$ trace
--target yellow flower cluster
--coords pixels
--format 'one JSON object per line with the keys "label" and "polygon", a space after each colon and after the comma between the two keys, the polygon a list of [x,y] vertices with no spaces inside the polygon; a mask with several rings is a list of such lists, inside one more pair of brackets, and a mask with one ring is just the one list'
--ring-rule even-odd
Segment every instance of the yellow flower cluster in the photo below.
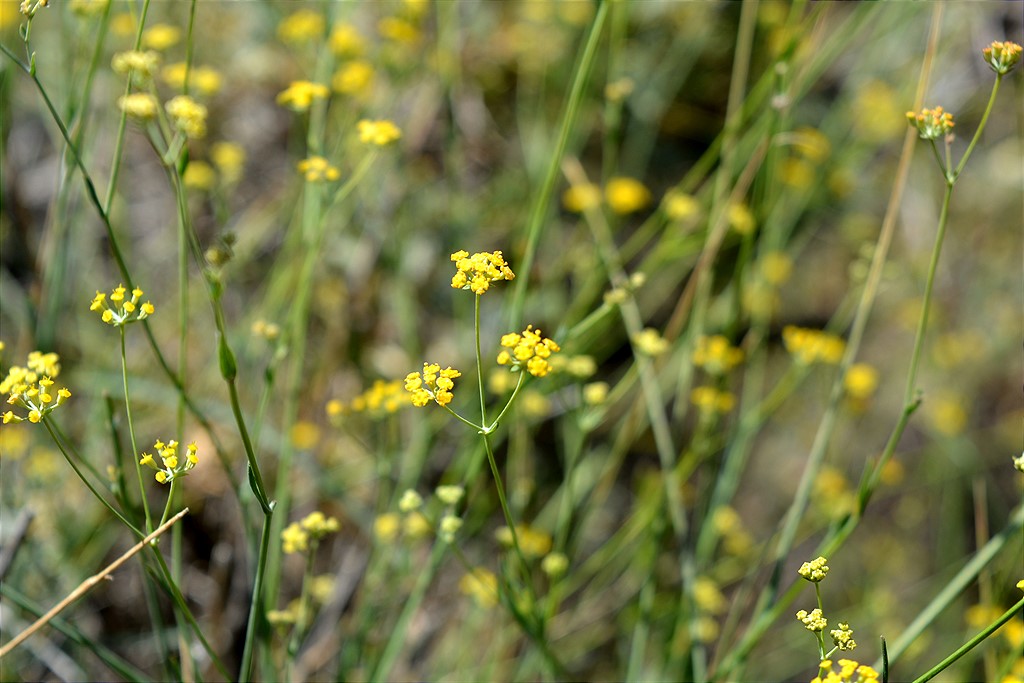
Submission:
{"label": "yellow flower cluster", "polygon": [[[627,177],[614,177],[609,180],[603,191],[603,198],[613,213],[625,215],[639,211],[649,205],[651,200],[651,193],[640,181]],[[602,200],[602,191],[600,187],[591,183],[570,186],[562,195],[563,206],[568,210],[575,213],[581,213],[598,207]]]}
{"label": "yellow flower cluster", "polygon": [[154,443],[154,448],[161,460],[162,466],[158,466],[153,455],[146,453],[142,454],[139,464],[147,466],[156,471],[155,476],[156,481],[162,484],[169,483],[176,479],[184,476],[198,464],[197,447],[195,442],[190,443],[186,448],[185,458],[179,458],[178,453],[179,442],[171,439],[167,444],[159,440]]}
{"label": "yellow flower cluster", "polygon": [[669,343],[655,328],[645,328],[631,338],[637,352],[649,356],[658,356],[668,351],[670,347]]}
{"label": "yellow flower cluster", "polygon": [[178,43],[181,38],[181,29],[167,24],[156,24],[145,30],[142,37],[142,43],[145,47],[159,51],[167,49]]}
{"label": "yellow flower cluster", "polygon": [[511,350],[504,350],[499,353],[496,361],[501,365],[511,365],[510,369],[515,372],[520,371],[525,363],[526,370],[535,377],[543,377],[549,373],[551,368],[548,360],[552,354],[560,351],[558,344],[551,339],[542,337],[540,329],[534,330],[531,324],[521,333],[510,333],[503,335],[500,342],[501,346]]}
{"label": "yellow flower cluster", "polygon": [[349,412],[354,413],[366,413],[374,417],[378,417],[397,412],[401,408],[411,404],[411,396],[403,390],[403,382],[399,380],[386,381],[377,379],[370,388],[354,398],[347,404],[337,400],[329,401],[326,408],[328,415],[332,417],[336,417]]}
{"label": "yellow flower cluster", "polygon": [[295,12],[284,18],[278,25],[278,37],[285,43],[294,45],[317,40],[325,31],[325,19],[320,13],[306,8]]}
{"label": "yellow flower cluster", "polygon": [[61,405],[71,396],[71,392],[63,387],[56,390],[54,399],[54,380],[60,372],[59,357],[54,353],[43,353],[37,350],[30,353],[25,367],[13,366],[9,368],[7,376],[0,384],[0,394],[8,394],[7,404],[27,410],[27,416],[23,417],[11,411],[5,412],[2,419],[4,424],[21,422],[27,419],[33,423],[38,423],[51,412]]}
{"label": "yellow flower cluster", "polygon": [[450,366],[442,370],[438,364],[432,364],[424,363],[422,373],[418,372],[409,373],[405,379],[405,389],[412,394],[412,404],[418,407],[423,407],[432,400],[442,406],[446,406],[453,398],[452,390],[454,386],[453,379],[460,377],[461,373]]}
{"label": "yellow flower cluster", "polygon": [[392,122],[388,120],[372,120],[364,119],[357,122],[357,128],[360,142],[381,147],[385,146],[401,138],[401,130]]}
{"label": "yellow flower cluster", "polygon": [[818,583],[824,579],[829,571],[826,558],[820,556],[814,560],[802,564],[798,571],[799,575],[806,580],[814,583]]}
{"label": "yellow flower cluster", "polygon": [[865,363],[859,363],[851,365],[844,379],[844,387],[848,395],[854,399],[861,400],[865,400],[871,397],[877,388],[878,382],[878,373],[876,369],[870,365]]}
{"label": "yellow flower cluster", "polygon": [[166,103],[164,107],[171,118],[175,128],[181,131],[189,138],[201,138],[206,134],[206,128],[207,108],[190,97],[185,95],[180,95],[173,98]]}
{"label": "yellow flower cluster", "polygon": [[805,610],[801,610],[796,613],[796,618],[803,623],[806,629],[813,632],[822,632],[827,626],[827,621],[824,617],[821,609],[816,608],[809,613]]}
{"label": "yellow flower cluster", "polygon": [[207,97],[216,94],[222,86],[222,78],[218,71],[208,66],[194,65],[188,70],[184,61],[165,66],[160,73],[162,80],[171,88],[177,90],[183,90],[187,71],[190,88],[202,95]]}
{"label": "yellow flower cluster", "polygon": [[365,51],[365,41],[358,31],[352,24],[341,22],[335,24],[328,41],[329,46],[332,52],[339,58],[351,58],[359,56]]}
{"label": "yellow flower cluster", "polygon": [[205,162],[200,160],[195,160],[188,163],[182,177],[183,182],[186,187],[192,189],[205,191],[209,191],[216,185],[217,177],[216,173],[212,166]]}
{"label": "yellow flower cluster", "polygon": [[101,317],[104,322],[115,327],[142,320],[153,314],[155,310],[153,304],[148,301],[140,305],[139,301],[144,292],[138,287],[132,290],[131,299],[125,300],[126,288],[120,284],[111,293],[109,299],[110,304],[107,303],[107,295],[98,291],[90,305],[90,311],[102,311]]}
{"label": "yellow flower cluster", "polygon": [[840,651],[850,651],[855,649],[857,645],[853,637],[853,632],[848,623],[842,622],[838,622],[838,628],[830,631],[833,641]]}
{"label": "yellow flower cluster", "polygon": [[1009,41],[1003,42],[996,41],[982,50],[984,59],[995,72],[1000,75],[1004,75],[1010,71],[1021,59],[1022,53],[1022,47],[1018,44]]}
{"label": "yellow flower cluster", "polygon": [[288,107],[294,111],[299,112],[307,112],[314,100],[325,99],[329,96],[329,90],[326,85],[303,80],[292,82],[285,90],[278,94],[276,100],[278,104]]}
{"label": "yellow flower cluster", "polygon": [[214,144],[211,149],[211,158],[222,176],[224,183],[232,185],[238,182],[241,178],[246,159],[246,152],[239,144],[221,141]]}
{"label": "yellow flower cluster", "polygon": [[704,368],[708,373],[715,375],[723,375],[741,362],[743,358],[743,353],[741,349],[731,346],[728,339],[720,334],[712,336],[701,336],[698,340],[693,356],[693,362],[696,366]]}
{"label": "yellow flower cluster", "polygon": [[[520,549],[525,557],[529,559],[542,558],[552,550],[553,541],[551,535],[523,524],[517,524],[515,528]],[[504,525],[495,531],[495,539],[506,548],[511,548],[513,544],[513,537],[510,528]]]}
{"label": "yellow flower cluster", "polygon": [[151,120],[156,116],[158,105],[157,100],[151,94],[145,93],[134,93],[120,97],[118,103],[119,108],[129,116],[142,121]]}
{"label": "yellow flower cluster", "polygon": [[450,255],[451,261],[455,262],[457,270],[451,281],[451,286],[456,289],[470,290],[480,296],[487,291],[492,282],[515,279],[515,275],[504,260],[501,251],[475,253],[471,256],[464,249]]}
{"label": "yellow flower cluster", "polygon": [[332,88],[339,93],[352,96],[359,95],[365,92],[373,81],[374,71],[371,63],[364,60],[355,60],[341,66],[332,78]]}
{"label": "yellow flower cluster", "polygon": [[920,113],[910,112],[905,113],[909,123],[917,129],[920,137],[927,140],[933,140],[941,138],[951,132],[955,125],[952,114],[945,111],[939,106],[934,109],[923,109]]}
{"label": "yellow flower cluster", "polygon": [[299,522],[294,522],[284,529],[281,534],[283,551],[287,554],[307,551],[310,547],[310,542],[314,541],[313,545],[328,534],[337,532],[340,528],[338,520],[333,517],[327,517],[319,511],[314,511]]}
{"label": "yellow flower cluster", "polygon": [[498,581],[495,574],[479,566],[471,572],[463,575],[459,582],[459,588],[462,593],[471,597],[481,607],[488,608],[495,607],[498,603],[499,596],[498,591]]}
{"label": "yellow flower cluster", "polygon": [[306,180],[310,182],[335,181],[340,177],[340,171],[328,162],[328,160],[320,156],[313,156],[298,162],[297,167],[298,171],[303,174]]}
{"label": "yellow flower cluster", "polygon": [[146,83],[155,72],[160,60],[159,54],[154,51],[140,51],[133,50],[114,54],[112,61],[112,69],[119,74],[132,76],[136,83]]}
{"label": "yellow flower cluster", "polygon": [[[819,676],[812,679],[811,683],[876,683],[881,675],[868,665],[861,665],[855,661],[847,659],[838,660],[839,670],[835,671],[833,662],[828,659],[821,661]],[[820,676],[821,672],[825,673],[824,677]]]}
{"label": "yellow flower cluster", "polygon": [[694,388],[691,392],[691,401],[703,414],[722,413],[729,412],[735,405],[735,398],[732,393],[709,386],[700,386]]}
{"label": "yellow flower cluster", "polygon": [[845,341],[841,338],[823,331],[793,326],[786,326],[783,330],[783,339],[784,345],[788,352],[793,355],[797,362],[807,365],[817,362],[832,364],[839,363],[845,350]]}

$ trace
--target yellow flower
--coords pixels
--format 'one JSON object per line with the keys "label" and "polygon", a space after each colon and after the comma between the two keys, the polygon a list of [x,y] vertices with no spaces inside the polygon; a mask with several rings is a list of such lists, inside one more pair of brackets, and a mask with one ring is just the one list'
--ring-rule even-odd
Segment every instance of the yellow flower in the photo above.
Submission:
{"label": "yellow flower", "polygon": [[392,541],[397,537],[400,530],[401,520],[400,516],[395,513],[385,513],[378,516],[374,521],[373,528],[374,536],[380,541],[384,543],[388,543]]}
{"label": "yellow flower", "polygon": [[501,365],[508,365],[513,372],[521,371],[525,367],[526,371],[536,377],[543,377],[550,372],[549,358],[555,353],[560,351],[558,344],[551,339],[542,337],[541,329],[534,330],[531,324],[521,333],[510,333],[502,336],[500,345],[506,349],[500,352],[496,361]]}
{"label": "yellow flower", "polygon": [[803,578],[813,583],[818,583],[824,579],[829,571],[826,558],[820,556],[811,561],[804,562],[798,570],[798,574]]}
{"label": "yellow flower", "polygon": [[496,575],[485,569],[479,567],[464,575],[459,582],[459,588],[462,593],[471,597],[480,607],[489,608],[498,605],[498,581]]}
{"label": "yellow flower", "polygon": [[419,40],[420,34],[419,30],[411,23],[403,19],[396,17],[384,17],[378,22],[377,27],[379,34],[386,39],[398,43],[411,44],[415,43]]}
{"label": "yellow flower", "polygon": [[362,143],[383,147],[401,138],[401,131],[394,123],[388,120],[368,120],[364,119],[357,122],[357,127],[359,138]]}
{"label": "yellow flower", "polygon": [[166,443],[159,440],[154,443],[154,448],[161,461],[158,465],[153,455],[147,453],[143,453],[138,463],[155,470],[154,478],[161,484],[169,483],[189,473],[198,463],[198,450],[195,442],[190,443],[186,448],[185,458],[180,458],[178,454],[179,443],[173,439]]}
{"label": "yellow flower", "polygon": [[453,380],[461,376],[460,372],[450,367],[442,370],[438,364],[432,364],[424,363],[422,373],[418,372],[409,373],[405,380],[405,389],[412,394],[412,404],[418,407],[426,406],[431,400],[442,406],[446,406],[453,398],[452,390],[454,386]]}
{"label": "yellow flower", "polygon": [[309,535],[301,527],[298,523],[292,522],[281,532],[282,546],[283,551],[288,554],[303,552],[308,548]]}
{"label": "yellow flower", "polygon": [[658,331],[652,328],[646,328],[632,337],[632,341],[637,352],[649,356],[658,356],[668,351],[670,346],[668,341],[663,338]]}
{"label": "yellow flower", "polygon": [[207,163],[203,161],[190,161],[186,167],[183,177],[183,182],[187,188],[199,190],[211,190],[216,184],[217,175],[212,167]]}
{"label": "yellow flower", "polygon": [[731,346],[727,338],[720,335],[702,336],[698,339],[693,356],[694,365],[702,367],[711,374],[718,375],[724,374],[740,363],[744,357],[741,349]]}
{"label": "yellow flower", "polygon": [[730,206],[727,212],[727,219],[731,228],[741,235],[749,235],[754,231],[756,224],[754,217],[750,210],[745,204],[737,203]]}
{"label": "yellow flower", "polygon": [[776,287],[785,283],[789,278],[792,271],[792,260],[786,253],[779,251],[772,251],[763,255],[760,261],[760,271],[762,276],[767,283]]}
{"label": "yellow flower", "polygon": [[206,132],[207,108],[190,97],[182,94],[173,98],[165,104],[165,108],[170,116],[175,127],[182,132],[189,138],[202,138]]}
{"label": "yellow flower", "polygon": [[550,578],[557,578],[565,573],[569,565],[569,561],[565,554],[558,552],[551,552],[544,557],[541,563],[541,568]]}
{"label": "yellow flower", "polygon": [[950,133],[955,125],[952,114],[944,111],[940,105],[934,109],[924,109],[919,113],[907,112],[906,116],[909,124],[917,129],[920,137],[927,140],[933,140],[941,138]]}
{"label": "yellow flower", "polygon": [[602,197],[600,188],[596,185],[589,183],[579,185],[574,185],[565,190],[562,196],[562,202],[564,207],[569,211],[576,213],[580,213],[597,207],[600,205]]}
{"label": "yellow flower", "polygon": [[277,95],[277,103],[288,107],[297,112],[306,112],[315,100],[328,98],[329,90],[325,85],[303,80],[292,82],[289,87]]}
{"label": "yellow flower", "polygon": [[316,40],[323,34],[325,27],[324,17],[319,13],[312,10],[304,9],[295,12],[284,18],[278,25],[278,35],[282,42],[290,44],[299,44]]}
{"label": "yellow flower", "polygon": [[809,613],[805,610],[801,610],[796,613],[796,618],[803,623],[806,629],[813,632],[822,632],[827,626],[827,621],[822,614],[822,610],[817,608]]}
{"label": "yellow flower", "polygon": [[[98,15],[104,10],[110,0],[72,0],[70,4],[70,8],[72,12],[81,17],[86,17]],[[0,4],[8,5],[8,2],[0,2]]]}
{"label": "yellow flower", "polygon": [[933,428],[941,434],[948,436],[954,436],[962,433],[968,423],[968,415],[965,409],[963,399],[953,392],[941,393],[933,399],[925,403],[926,411]]}
{"label": "yellow flower", "polygon": [[330,48],[335,55],[340,58],[351,58],[361,55],[365,50],[365,42],[363,38],[352,24],[344,23],[336,23],[333,28],[329,40],[329,44]]}
{"label": "yellow flower", "polygon": [[233,185],[240,180],[246,159],[245,151],[240,145],[230,142],[216,142],[211,149],[211,158],[221,175],[226,185]]}
{"label": "yellow flower", "polygon": [[651,200],[650,191],[636,179],[624,177],[617,177],[609,180],[604,191],[606,200],[612,211],[618,214],[623,215],[636,212],[647,206]]}
{"label": "yellow flower", "polygon": [[160,60],[159,53],[152,51],[137,51],[133,50],[114,54],[111,62],[113,70],[118,74],[131,76],[134,82],[140,84],[146,84],[156,70]]}
{"label": "yellow flower", "polygon": [[[188,72],[189,83],[190,89],[206,97],[216,94],[221,89],[222,81],[220,73],[211,67],[193,65]],[[177,90],[184,90],[186,71],[186,62],[178,62],[164,67],[161,71],[161,78],[171,88]]]}
{"label": "yellow flower", "polygon": [[999,75],[1005,75],[1021,60],[1022,50],[1021,46],[1010,41],[1002,42],[997,41],[982,50],[984,59],[989,66]]}
{"label": "yellow flower", "polygon": [[451,282],[451,286],[456,289],[470,290],[479,296],[487,291],[491,283],[504,280],[511,281],[515,276],[505,261],[501,251],[474,253],[471,257],[467,251],[461,250],[451,254],[450,258],[456,265],[457,271]]}
{"label": "yellow flower", "polygon": [[371,63],[364,60],[355,60],[342,65],[332,78],[332,87],[336,92],[346,95],[355,96],[364,93],[373,81],[374,71]]}
{"label": "yellow flower", "polygon": [[155,98],[151,95],[147,93],[133,93],[128,95],[120,97],[118,103],[119,108],[129,116],[135,119],[144,121],[152,119],[156,116],[158,104]]}
{"label": "yellow flower", "polygon": [[325,158],[318,156],[314,156],[301,161],[297,165],[299,172],[303,174],[306,180],[310,182],[332,181],[337,180],[340,176],[340,171],[329,163]]}
{"label": "yellow flower", "polygon": [[844,379],[844,386],[847,393],[855,399],[866,399],[871,397],[877,388],[878,380],[878,373],[873,366],[863,363],[857,363],[850,367]]}
{"label": "yellow flower", "polygon": [[823,331],[793,326],[786,326],[783,330],[783,341],[786,348],[798,363],[807,365],[818,362],[833,364],[839,363],[845,350],[845,341],[841,338]]}
{"label": "yellow flower", "polygon": [[2,420],[4,424],[23,422],[26,418],[32,423],[39,423],[54,410],[65,402],[71,396],[71,392],[65,388],[58,388],[56,400],[53,395],[54,378],[60,373],[60,366],[57,354],[34,351],[29,354],[26,367],[14,366],[9,368],[7,376],[0,384],[0,394],[8,394],[6,402],[10,405],[28,411],[24,417],[9,410],[3,416]]}
{"label": "yellow flower", "polygon": [[584,385],[582,391],[584,403],[593,406],[600,405],[606,401],[609,393],[609,385],[605,382],[594,382]]}
{"label": "yellow flower", "polygon": [[144,293],[139,287],[133,289],[131,298],[125,302],[126,289],[120,284],[110,295],[110,301],[114,306],[108,305],[105,294],[98,291],[90,304],[90,311],[100,312],[102,321],[116,327],[143,320],[154,313],[154,306],[148,300],[139,307],[139,301]]}
{"label": "yellow flower", "polygon": [[696,198],[688,194],[676,192],[666,196],[663,202],[663,206],[666,216],[671,220],[679,222],[686,221],[700,214],[700,204]]}
{"label": "yellow flower", "polygon": [[179,42],[181,35],[181,31],[176,27],[165,24],[156,24],[145,30],[142,37],[142,44],[148,48],[160,51],[165,50]]}
{"label": "yellow flower", "polygon": [[320,430],[315,423],[303,420],[299,420],[293,425],[290,431],[290,439],[294,447],[299,450],[311,450],[318,444],[320,437]]}
{"label": "yellow flower", "polygon": [[735,404],[735,398],[731,393],[724,391],[720,391],[710,386],[700,386],[694,388],[691,392],[691,402],[704,414],[708,415],[716,413],[725,413],[731,411]]}

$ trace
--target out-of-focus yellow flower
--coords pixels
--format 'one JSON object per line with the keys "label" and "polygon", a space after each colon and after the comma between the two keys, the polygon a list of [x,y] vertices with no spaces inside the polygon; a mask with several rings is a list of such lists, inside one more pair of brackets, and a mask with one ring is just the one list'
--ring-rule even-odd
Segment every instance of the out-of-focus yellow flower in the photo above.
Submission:
{"label": "out-of-focus yellow flower", "polygon": [[580,213],[597,207],[601,204],[602,196],[601,191],[599,187],[593,184],[588,183],[586,184],[572,186],[566,189],[562,196],[562,202],[564,207],[569,211],[576,213]]}
{"label": "out-of-focus yellow flower", "polygon": [[878,371],[872,366],[865,363],[857,363],[851,365],[844,379],[844,387],[848,395],[854,398],[863,400],[871,397],[874,393],[877,387],[878,381]]}
{"label": "out-of-focus yellow flower", "polygon": [[151,95],[147,93],[132,93],[118,99],[119,108],[131,118],[141,121],[146,121],[154,118],[158,110],[158,104],[155,98]]}
{"label": "out-of-focus yellow flower", "polygon": [[811,127],[800,127],[793,132],[793,147],[803,157],[816,164],[820,164],[829,157],[831,150],[831,145],[827,137],[818,129]]}
{"label": "out-of-focus yellow flower", "polygon": [[189,138],[202,138],[206,132],[207,108],[190,97],[182,94],[173,98],[165,104],[165,109],[170,116],[175,127],[182,132]]}
{"label": "out-of-focus yellow flower", "polygon": [[658,331],[652,328],[646,328],[632,337],[632,340],[637,352],[650,356],[657,356],[662,354],[669,350],[670,346],[668,341],[663,338]]}
{"label": "out-of-focus yellow flower", "polygon": [[963,432],[968,422],[968,415],[961,397],[952,393],[941,393],[933,399],[925,402],[926,412],[933,428],[941,434],[948,436],[955,436]]}
{"label": "out-of-focus yellow flower", "polygon": [[582,390],[583,394],[583,399],[586,404],[594,406],[604,403],[607,399],[609,392],[609,385],[605,382],[593,382],[584,385]]}
{"label": "out-of-focus yellow flower", "polygon": [[730,226],[733,230],[742,235],[748,235],[752,233],[756,227],[756,223],[753,215],[749,208],[743,203],[731,204],[727,211],[727,219]]}
{"label": "out-of-focus yellow flower", "polygon": [[370,144],[383,147],[392,143],[401,138],[401,130],[392,122],[388,120],[370,120],[364,119],[357,122],[357,129],[360,141],[365,144]]}
{"label": "out-of-focus yellow flower", "polygon": [[330,164],[324,157],[317,156],[313,156],[298,162],[297,167],[298,171],[303,174],[307,181],[312,182],[335,181],[340,177],[340,173],[339,169]]}
{"label": "out-of-focus yellow flower", "polygon": [[632,93],[635,88],[635,83],[631,78],[625,77],[611,82],[606,85],[604,93],[606,99],[612,102],[620,102],[628,97]]}
{"label": "out-of-focus yellow flower", "polygon": [[804,159],[795,157],[792,157],[781,160],[779,167],[779,176],[781,181],[788,186],[798,189],[806,189],[810,187],[814,184],[818,177],[817,171],[813,165]]}
{"label": "out-of-focus yellow flower", "polygon": [[693,218],[700,214],[700,203],[696,198],[688,194],[677,192],[673,192],[666,196],[663,203],[664,210],[667,217],[671,220],[679,222],[683,222]]}
{"label": "out-of-focus yellow flower", "polygon": [[226,185],[235,185],[241,178],[246,158],[245,150],[236,143],[221,141],[214,144],[211,149],[211,157]]}
{"label": "out-of-focus yellow flower", "polygon": [[288,87],[277,96],[277,103],[299,112],[306,112],[315,100],[326,99],[330,92],[326,85],[301,80],[292,82]]}
{"label": "out-of-focus yellow flower", "polygon": [[142,39],[142,45],[153,50],[162,51],[167,49],[173,46],[179,42],[181,38],[181,30],[174,26],[163,24],[155,24],[143,32]]}
{"label": "out-of-focus yellow flower", "polygon": [[482,608],[492,608],[498,604],[498,583],[496,575],[486,569],[478,567],[471,572],[464,575],[459,582],[459,588],[462,593],[471,597]]}
{"label": "out-of-focus yellow flower", "polygon": [[845,341],[841,338],[826,332],[819,330],[798,327],[790,325],[783,328],[783,341],[786,348],[798,363],[807,365],[818,362],[830,364],[835,364],[839,363],[845,350]]}
{"label": "out-of-focus yellow flower", "polygon": [[316,446],[320,439],[320,428],[315,424],[308,421],[300,420],[293,425],[290,432],[290,436],[292,444],[297,450],[310,450]]}
{"label": "out-of-focus yellow flower", "polygon": [[113,56],[111,64],[115,73],[131,76],[134,83],[141,84],[147,84],[160,62],[160,57],[158,53],[152,50],[144,51],[131,50],[117,53]]}
{"label": "out-of-focus yellow flower", "polygon": [[884,82],[872,80],[859,89],[852,104],[851,113],[854,130],[869,143],[880,143],[890,141],[898,137],[905,130],[899,106],[899,99],[891,87]]}
{"label": "out-of-focus yellow flower", "polygon": [[351,96],[361,95],[366,92],[372,82],[374,75],[374,70],[371,64],[364,60],[355,60],[342,65],[334,75],[332,79],[332,88],[339,93]]}
{"label": "out-of-focus yellow flower", "polygon": [[605,198],[612,211],[621,215],[633,213],[645,208],[651,201],[650,191],[638,180],[625,177],[617,177],[609,180],[605,188]]}
{"label": "out-of-focus yellow flower", "polygon": [[706,415],[729,412],[735,405],[735,399],[734,395],[726,391],[722,391],[710,386],[700,386],[694,388],[691,392],[691,403],[697,407],[701,413]]}
{"label": "out-of-focus yellow flower", "polygon": [[397,17],[384,17],[378,22],[377,27],[379,35],[387,40],[399,43],[409,45],[416,43],[420,37],[420,33],[419,29],[407,20]]}
{"label": "out-of-focus yellow flower", "polygon": [[760,271],[762,276],[767,283],[773,286],[779,286],[785,283],[789,278],[792,271],[792,260],[788,255],[783,252],[777,251],[771,251],[762,256],[760,262]]}
{"label": "out-of-focus yellow flower", "polygon": [[[94,16],[101,14],[108,4],[109,0],[71,0],[70,4],[70,8],[73,13],[84,18]],[[9,2],[5,0],[0,0],[0,14],[6,11],[3,6],[12,6],[14,2]]]}
{"label": "out-of-focus yellow flower", "polygon": [[365,41],[353,24],[341,22],[334,25],[328,42],[331,50],[337,57],[343,59],[356,57],[362,55],[365,51]]}
{"label": "out-of-focus yellow flower", "polygon": [[207,163],[200,160],[188,162],[183,175],[183,181],[186,187],[197,190],[206,191],[210,190],[216,185],[217,177],[216,173],[212,167]]}
{"label": "out-of-focus yellow flower", "polygon": [[[136,31],[136,24],[132,17],[129,13],[118,13],[111,18],[110,29],[113,34],[119,36],[124,37],[134,35]],[[0,5],[4,5],[9,4],[4,0]]]}
{"label": "out-of-focus yellow flower", "polygon": [[693,355],[693,364],[704,369],[709,373],[715,375],[721,375],[726,373],[741,362],[743,358],[743,351],[736,347],[732,346],[727,338],[721,335],[702,336],[698,339]]}
{"label": "out-of-focus yellow flower", "polygon": [[[194,65],[188,72],[190,90],[207,97],[215,94],[221,89],[222,81],[221,74],[210,66]],[[161,71],[161,78],[171,88],[177,90],[183,90],[185,85],[186,67],[186,62],[178,62],[164,67]]]}
{"label": "out-of-focus yellow flower", "polygon": [[284,43],[292,45],[315,41],[323,35],[325,28],[325,19],[320,13],[307,9],[301,9],[284,18],[278,25],[278,36]]}
{"label": "out-of-focus yellow flower", "polygon": [[[553,541],[550,535],[524,524],[517,524],[515,528],[520,550],[526,558],[531,559],[543,557],[551,551]],[[511,548],[514,542],[512,533],[508,526],[498,528],[495,532],[495,537],[498,542],[507,548]]]}
{"label": "out-of-focus yellow flower", "polygon": [[401,527],[401,517],[396,513],[389,512],[379,515],[374,521],[373,529],[375,537],[383,543],[390,543],[397,537]]}

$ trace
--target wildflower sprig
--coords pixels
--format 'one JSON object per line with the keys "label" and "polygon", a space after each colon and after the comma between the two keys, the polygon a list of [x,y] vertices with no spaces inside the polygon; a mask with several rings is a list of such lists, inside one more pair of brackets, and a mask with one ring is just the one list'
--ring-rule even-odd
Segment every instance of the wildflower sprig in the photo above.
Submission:
{"label": "wildflower sprig", "polygon": [[431,400],[441,406],[445,407],[452,401],[454,384],[453,380],[461,376],[461,372],[450,367],[443,369],[438,364],[424,363],[422,372],[410,372],[405,379],[405,387],[407,391],[411,392],[413,405],[420,407],[426,406]]}
{"label": "wildflower sprig", "polygon": [[558,344],[549,338],[542,337],[541,330],[534,330],[532,324],[520,333],[509,333],[502,336],[500,343],[504,348],[497,357],[497,364],[507,366],[513,372],[518,372],[524,369],[535,377],[544,377],[550,372],[551,368],[549,361],[551,355],[560,351]]}
{"label": "wildflower sprig", "polygon": [[314,511],[299,522],[294,522],[284,529],[281,534],[283,549],[286,554],[303,553],[315,549],[320,540],[329,534],[339,532],[340,524],[336,518],[325,516],[322,512]]}
{"label": "wildflower sprig", "polygon": [[514,279],[515,275],[504,259],[501,251],[475,253],[471,255],[465,251],[461,250],[451,254],[450,259],[456,264],[457,272],[453,277],[451,283],[452,288],[472,291],[479,296],[487,291],[492,283],[504,280],[509,281]]}
{"label": "wildflower sprig", "polygon": [[54,378],[60,373],[59,357],[54,353],[43,353],[39,351],[32,351],[28,357],[26,367],[16,366],[9,368],[7,376],[0,384],[0,393],[7,394],[7,404],[27,411],[26,416],[19,415],[10,410],[3,414],[3,424],[22,422],[27,419],[30,423],[38,423],[71,397],[71,392],[65,387],[55,388]]}
{"label": "wildflower sprig", "polygon": [[951,133],[955,125],[952,114],[943,110],[942,106],[938,106],[933,109],[924,108],[920,113],[907,112],[906,116],[910,125],[916,128],[921,139],[934,140],[942,138]]}
{"label": "wildflower sprig", "polygon": [[[815,559],[802,564],[797,572],[801,577],[814,585],[818,607],[811,611],[799,610],[795,617],[810,631],[814,633],[819,647],[819,656],[821,663],[819,670],[819,678],[828,675],[831,665],[826,659],[836,651],[850,651],[856,648],[857,644],[853,637],[853,630],[847,622],[839,622],[838,627],[829,631],[834,646],[826,653],[825,648],[825,640],[824,633],[828,626],[828,622],[823,613],[820,584],[827,576],[830,568],[825,557],[820,556]],[[822,680],[849,680],[841,679],[823,678]]]}
{"label": "wildflower sprig", "polygon": [[1015,43],[1008,41],[1003,42],[993,41],[990,46],[983,49],[982,52],[985,61],[995,73],[1001,76],[1007,74],[1021,60],[1022,52],[1022,47]]}
{"label": "wildflower sprig", "polygon": [[198,449],[195,442],[188,444],[183,457],[179,457],[179,443],[175,440],[171,440],[166,443],[157,439],[153,447],[160,460],[158,465],[154,456],[148,453],[143,453],[139,461],[140,465],[149,467],[155,471],[154,479],[161,484],[170,484],[175,480],[188,474],[198,463]]}
{"label": "wildflower sprig", "polygon": [[114,327],[121,327],[129,323],[143,320],[155,312],[155,308],[150,301],[146,301],[140,305],[139,302],[144,293],[142,289],[137,287],[132,290],[130,299],[126,299],[126,288],[119,284],[111,293],[108,300],[108,296],[98,290],[90,305],[90,310],[100,312],[102,321]]}

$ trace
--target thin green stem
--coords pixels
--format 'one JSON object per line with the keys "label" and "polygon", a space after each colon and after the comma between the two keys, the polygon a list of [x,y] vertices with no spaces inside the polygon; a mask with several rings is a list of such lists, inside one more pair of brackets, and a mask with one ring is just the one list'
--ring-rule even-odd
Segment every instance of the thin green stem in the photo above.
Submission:
{"label": "thin green stem", "polygon": [[263,528],[261,535],[257,564],[250,606],[242,657],[238,677],[239,683],[248,683],[251,674],[254,645],[260,606],[262,599],[261,592],[264,582],[268,552],[270,543],[273,511],[264,515]]}
{"label": "thin green stem", "polygon": [[513,391],[506,404],[492,422],[483,429],[487,433],[491,433],[499,424],[504,415],[514,402],[520,389],[523,385],[525,381],[527,373],[521,369],[520,370],[516,386]]}
{"label": "thin green stem", "polygon": [[476,365],[481,418],[481,424],[486,430],[488,426],[486,415],[486,403],[482,365],[481,345],[480,338],[480,301],[482,297],[480,294],[474,294],[474,326]]}
{"label": "thin green stem", "polygon": [[981,121],[968,147],[952,175],[951,181],[955,182],[965,167],[986,126],[988,119],[993,109],[1003,75],[997,73],[988,102]]}
{"label": "thin green stem", "polygon": [[131,445],[131,456],[136,470],[141,500],[145,518],[147,533],[153,530],[151,513],[149,507],[140,462],[131,409],[131,403],[128,382],[128,374],[126,356],[125,333],[124,325],[119,325],[122,384],[125,403],[125,409]]}

